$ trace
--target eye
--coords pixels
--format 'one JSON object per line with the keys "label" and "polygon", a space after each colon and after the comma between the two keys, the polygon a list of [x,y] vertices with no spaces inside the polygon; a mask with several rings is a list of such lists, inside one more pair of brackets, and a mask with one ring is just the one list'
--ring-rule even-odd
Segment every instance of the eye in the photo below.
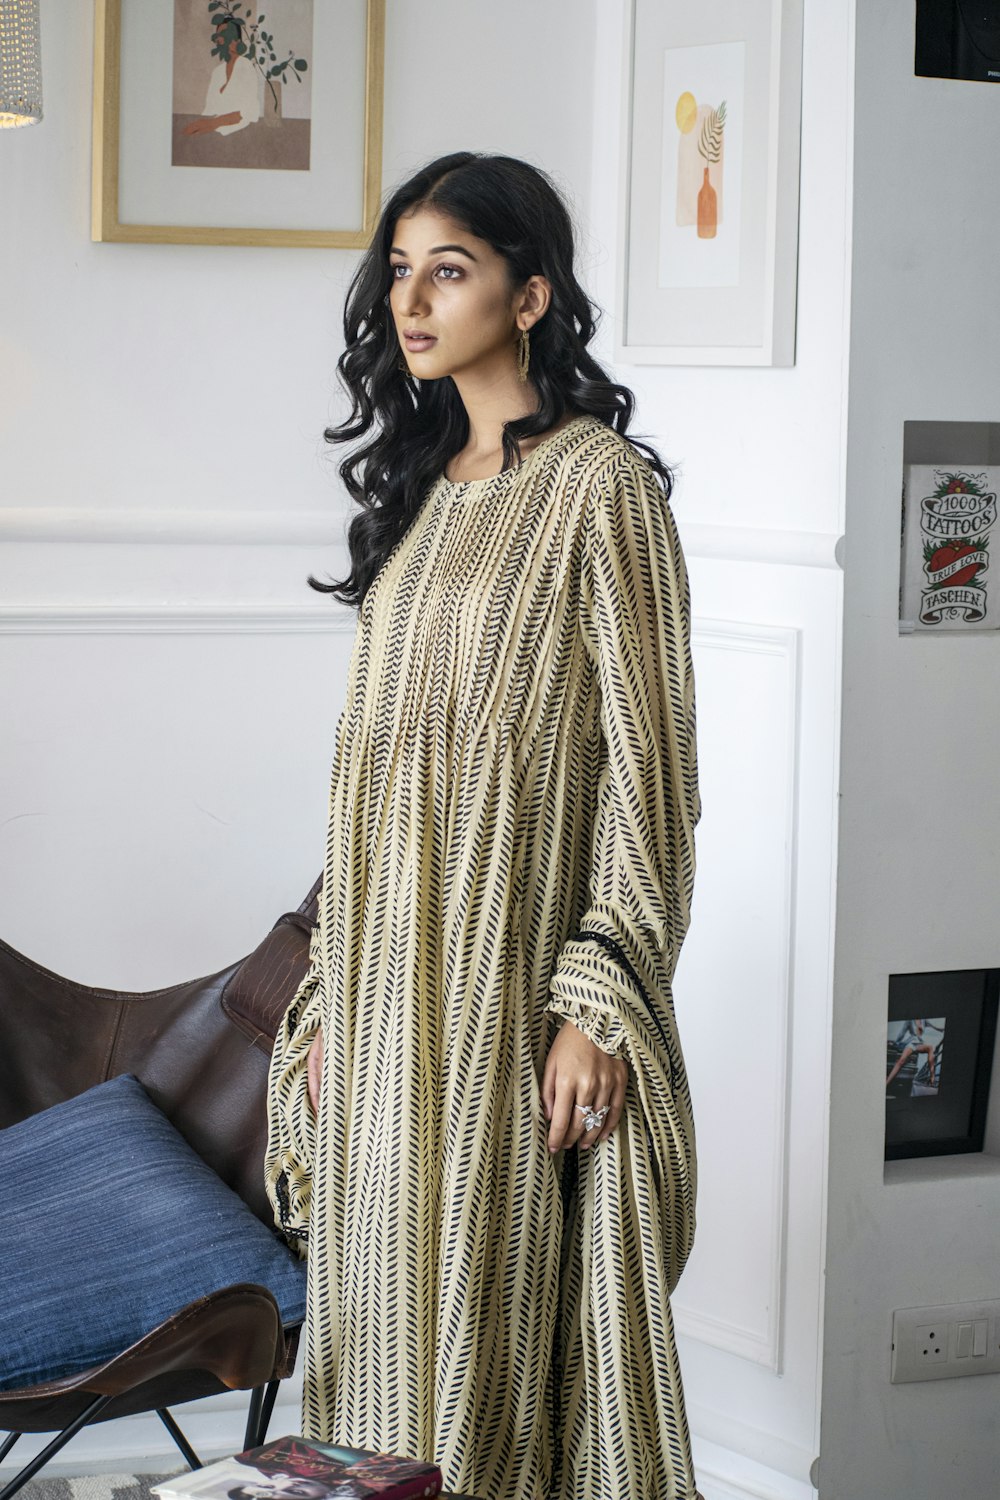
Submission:
{"label": "eye", "polygon": [[449,273],[443,278],[449,280],[460,279],[463,274],[461,268],[454,265],[444,264],[437,268],[437,272],[434,274]]}
{"label": "eye", "polygon": [[397,273],[406,272],[410,269],[403,263],[390,263],[390,274],[392,280],[399,280],[403,278]]}

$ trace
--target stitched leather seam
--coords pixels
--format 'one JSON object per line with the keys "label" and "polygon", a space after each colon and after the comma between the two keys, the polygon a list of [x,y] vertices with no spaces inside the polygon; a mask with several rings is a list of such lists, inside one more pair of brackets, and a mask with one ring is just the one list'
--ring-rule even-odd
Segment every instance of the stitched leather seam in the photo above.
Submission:
{"label": "stitched leather seam", "polygon": [[118,1013],[113,1026],[105,1056],[102,1075],[105,1081],[112,1075],[111,1070],[126,1011],[126,1004],[124,1000],[120,1000],[118,1004]]}

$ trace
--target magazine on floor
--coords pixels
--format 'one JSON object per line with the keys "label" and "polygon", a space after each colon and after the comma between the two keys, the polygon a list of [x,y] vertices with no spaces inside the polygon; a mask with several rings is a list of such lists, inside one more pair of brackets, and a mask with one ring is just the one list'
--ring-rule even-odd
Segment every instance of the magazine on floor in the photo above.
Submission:
{"label": "magazine on floor", "polygon": [[153,1486],[151,1492],[165,1500],[333,1500],[365,1500],[372,1496],[382,1500],[412,1500],[440,1495],[443,1483],[442,1471],[435,1465],[401,1456],[323,1443],[297,1436],[288,1436],[196,1470],[182,1473]]}

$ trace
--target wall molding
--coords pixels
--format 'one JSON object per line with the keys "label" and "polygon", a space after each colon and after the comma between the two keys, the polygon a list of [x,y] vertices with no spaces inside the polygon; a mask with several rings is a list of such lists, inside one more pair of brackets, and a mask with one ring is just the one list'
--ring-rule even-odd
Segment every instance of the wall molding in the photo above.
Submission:
{"label": "wall molding", "polygon": [[[0,507],[0,542],[160,545],[267,545],[346,546],[345,514],[332,506],[330,511],[108,508],[98,506],[62,507]],[[817,568],[839,568],[839,537],[833,533],[703,524],[678,520],[684,551],[692,557]]]}
{"label": "wall molding", "polygon": [[261,510],[107,508],[98,506],[76,507],[0,507],[0,542],[56,543],[252,545],[344,545],[344,518],[338,510],[323,511]]}
{"label": "wall molding", "polygon": [[181,602],[163,605],[42,603],[31,605],[0,605],[0,634],[28,635],[157,634],[179,635],[242,634],[354,634],[357,614],[347,606],[332,601],[315,605],[285,605],[266,602],[245,602],[216,605]]}
{"label": "wall molding", "polygon": [[768,1212],[772,1254],[766,1325],[762,1333],[716,1315],[712,1310],[683,1304],[683,1286],[673,1300],[677,1333],[760,1365],[778,1375],[782,1373],[785,1305],[787,1290],[787,1246],[789,1203],[789,1139],[791,1100],[792,993],[795,951],[795,921],[794,898],[798,834],[799,723],[800,715],[800,629],[793,627],[695,617],[692,623],[692,646],[696,652],[707,650],[775,657],[783,664],[786,713],[783,734],[783,762],[779,778],[785,790],[783,839],[783,885],[779,923],[783,973],[775,1011],[776,1053],[773,1060],[777,1105],[771,1148],[771,1170]]}
{"label": "wall molding", "polygon": [[[793,1477],[797,1473],[807,1473],[812,1454],[777,1440],[761,1442],[760,1434],[737,1422],[713,1420],[708,1423],[714,1436],[709,1438],[698,1426],[699,1408],[688,1403],[695,1471],[699,1487],[706,1500],[816,1500],[816,1492],[809,1480]],[[757,1458],[748,1457],[753,1451]]]}
{"label": "wall molding", "polygon": [[839,569],[841,538],[835,533],[798,531],[689,523],[679,519],[678,526],[685,553],[688,557],[814,568]]}
{"label": "wall molding", "polygon": [[[681,1305],[675,1297],[672,1301],[675,1329],[678,1334],[762,1366],[776,1374],[781,1373],[780,1315],[769,1318],[767,1334],[763,1337],[756,1331],[742,1327],[733,1320],[715,1318],[695,1308]],[[781,1206],[772,1204],[773,1218],[778,1219]]]}

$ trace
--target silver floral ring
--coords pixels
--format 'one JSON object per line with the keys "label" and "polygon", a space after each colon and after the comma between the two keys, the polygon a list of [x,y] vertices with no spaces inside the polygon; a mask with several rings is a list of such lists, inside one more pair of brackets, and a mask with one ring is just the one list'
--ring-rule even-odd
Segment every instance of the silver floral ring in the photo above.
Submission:
{"label": "silver floral ring", "polygon": [[574,1107],[584,1112],[585,1117],[584,1122],[585,1131],[588,1131],[599,1128],[603,1123],[609,1112],[610,1106],[604,1106],[596,1111],[591,1105],[584,1106],[578,1105]]}

